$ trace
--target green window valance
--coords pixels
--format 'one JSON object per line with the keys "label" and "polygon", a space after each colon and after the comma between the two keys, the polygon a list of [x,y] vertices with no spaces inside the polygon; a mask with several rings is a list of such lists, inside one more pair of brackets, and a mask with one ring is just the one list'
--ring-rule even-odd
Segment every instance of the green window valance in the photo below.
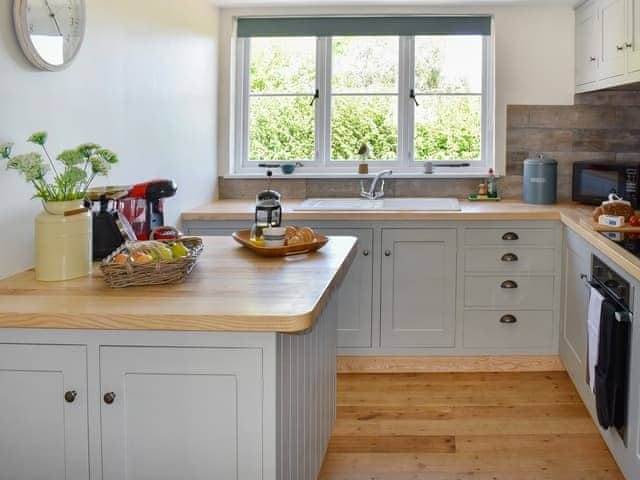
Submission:
{"label": "green window valance", "polygon": [[315,37],[356,35],[361,36],[390,35],[408,36],[423,35],[491,35],[492,18],[488,16],[361,16],[338,16],[310,17],[301,16],[297,17],[240,17],[237,21],[237,37],[276,37],[299,36]]}

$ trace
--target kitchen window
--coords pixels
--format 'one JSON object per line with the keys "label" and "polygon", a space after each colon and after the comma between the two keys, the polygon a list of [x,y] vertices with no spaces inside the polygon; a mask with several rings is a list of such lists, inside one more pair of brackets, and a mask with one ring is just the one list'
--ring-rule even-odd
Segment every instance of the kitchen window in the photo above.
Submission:
{"label": "kitchen window", "polygon": [[[371,152],[367,161],[373,169],[390,167],[405,173],[421,173],[425,160],[441,166],[436,173],[471,175],[484,174],[493,164],[493,78],[491,17],[419,17],[318,17],[239,18],[237,22],[235,132],[233,163],[235,173],[257,173],[261,162],[303,162],[306,174],[356,173],[360,145],[367,144]],[[448,164],[465,165],[461,168],[446,167]]]}

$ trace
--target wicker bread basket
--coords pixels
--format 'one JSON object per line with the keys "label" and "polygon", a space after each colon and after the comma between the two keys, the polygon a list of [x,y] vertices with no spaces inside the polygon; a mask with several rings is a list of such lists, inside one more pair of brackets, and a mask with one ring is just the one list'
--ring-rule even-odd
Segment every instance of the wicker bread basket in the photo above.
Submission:
{"label": "wicker bread basket", "polygon": [[[195,266],[197,259],[203,248],[202,239],[197,237],[184,237],[179,239],[189,251],[188,255],[178,258],[164,259],[161,255],[157,255],[157,259],[151,262],[143,263],[136,263],[132,261],[130,256],[135,253],[150,253],[157,248],[157,244],[169,244],[175,240],[162,240],[151,242],[128,242],[115,251],[101,263],[100,268],[106,283],[113,288],[119,288],[131,286],[140,286],[170,284],[183,282]],[[128,255],[129,259],[124,263],[114,263],[114,258],[121,253]]]}

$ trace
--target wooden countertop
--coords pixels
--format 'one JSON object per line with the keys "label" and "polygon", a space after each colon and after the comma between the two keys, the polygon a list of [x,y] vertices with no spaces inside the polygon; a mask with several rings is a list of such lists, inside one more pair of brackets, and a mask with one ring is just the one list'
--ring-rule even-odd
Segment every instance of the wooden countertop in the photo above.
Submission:
{"label": "wooden countertop", "polygon": [[[478,202],[460,201],[461,212],[447,212],[409,211],[405,210],[397,211],[388,210],[384,211],[374,210],[348,211],[296,211],[305,200],[293,199],[283,201],[283,215],[288,220],[362,220],[366,221],[387,220],[497,220],[559,220],[559,205],[533,205],[525,204],[519,201]],[[209,203],[181,214],[182,221],[238,220],[253,220],[255,202],[248,200],[221,200]]]}
{"label": "wooden countertop", "polygon": [[203,251],[194,270],[183,284],[110,289],[102,280],[98,269],[90,276],[63,282],[37,282],[33,269],[0,281],[0,328],[41,328],[66,329],[204,331],[281,332],[301,332],[311,327],[321,312],[333,288],[347,271],[355,254],[356,239],[352,237],[332,237],[324,248],[315,253],[281,258],[264,258],[240,246],[229,237],[205,237]]}
{"label": "wooden countertop", "polygon": [[[640,259],[594,230],[583,219],[590,217],[594,207],[573,203],[564,203],[553,205],[532,205],[512,200],[496,202],[478,202],[460,201],[461,212],[387,211],[294,211],[305,200],[288,200],[283,203],[283,214],[287,222],[299,220],[385,221],[450,221],[463,220],[472,221],[476,220],[497,221],[560,221],[576,232],[590,244],[612,259],[620,267],[640,282]],[[202,206],[182,214],[182,220],[189,221],[238,220],[251,220],[253,216],[254,201],[246,200],[220,200]]]}

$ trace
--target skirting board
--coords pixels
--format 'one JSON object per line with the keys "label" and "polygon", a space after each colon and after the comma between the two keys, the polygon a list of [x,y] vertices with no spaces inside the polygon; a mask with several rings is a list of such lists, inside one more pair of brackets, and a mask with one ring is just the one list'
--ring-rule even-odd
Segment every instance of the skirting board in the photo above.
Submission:
{"label": "skirting board", "polygon": [[527,355],[517,356],[337,356],[337,373],[398,373],[421,372],[426,373],[449,372],[521,372],[544,371],[564,371],[565,369],[558,355],[533,356]]}

